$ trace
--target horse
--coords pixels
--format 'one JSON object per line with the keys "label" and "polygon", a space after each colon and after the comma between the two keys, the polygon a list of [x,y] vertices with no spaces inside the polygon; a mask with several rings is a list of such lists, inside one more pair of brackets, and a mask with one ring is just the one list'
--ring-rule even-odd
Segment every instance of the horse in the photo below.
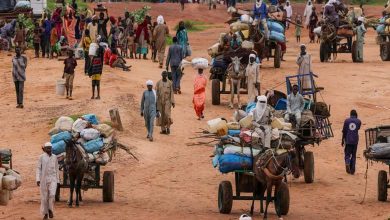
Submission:
{"label": "horse", "polygon": [[70,184],[70,195],[68,203],[68,207],[72,207],[73,203],[73,193],[76,188],[76,207],[78,207],[81,200],[82,202],[81,190],[81,186],[84,175],[87,172],[88,166],[87,160],[86,160],[81,151],[83,148],[77,143],[72,140],[66,142],[66,146],[65,149],[66,153],[65,164],[65,168],[68,172]]}
{"label": "horse", "polygon": [[[274,196],[277,197],[278,195],[279,189],[282,183],[282,180],[285,179],[289,172],[292,172],[294,178],[299,178],[300,174],[299,163],[299,159],[295,151],[289,151],[285,153],[276,156],[274,151],[270,149],[271,150],[266,150],[263,154],[258,156],[254,158],[253,169],[257,181],[255,185],[258,187],[259,191],[254,190],[253,198],[251,208],[251,215],[253,215],[254,203],[256,193],[259,193],[260,197],[261,213],[264,213],[264,219],[267,219],[268,206],[272,199],[272,189],[275,185]],[[263,207],[263,197],[266,190],[267,192],[266,202],[265,213]],[[281,216],[280,209],[276,208],[277,215],[280,220]],[[275,207],[277,205],[275,199]]]}
{"label": "horse", "polygon": [[234,105],[233,103],[234,101],[234,97],[235,91],[237,94],[238,104],[238,108],[241,108],[240,95],[241,83],[245,76],[244,73],[245,69],[244,65],[242,65],[240,61],[241,61],[242,57],[238,58],[237,56],[231,58],[232,62],[233,63],[230,63],[227,69],[227,76],[229,80],[231,93],[231,98],[230,102],[229,107],[233,109]]}

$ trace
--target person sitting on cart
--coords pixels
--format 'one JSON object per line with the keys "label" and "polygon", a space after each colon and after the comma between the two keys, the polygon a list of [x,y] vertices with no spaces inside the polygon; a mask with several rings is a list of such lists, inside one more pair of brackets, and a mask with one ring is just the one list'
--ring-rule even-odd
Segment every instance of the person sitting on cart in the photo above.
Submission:
{"label": "person sitting on cart", "polygon": [[234,50],[235,50],[241,47],[241,41],[238,39],[236,34],[233,34],[232,38],[230,42],[230,48]]}
{"label": "person sitting on cart", "polygon": [[323,17],[327,20],[337,28],[339,27],[339,16],[337,12],[336,11],[335,5],[337,2],[337,0],[329,0],[327,4],[325,5]]}
{"label": "person sitting on cart", "polygon": [[267,22],[267,7],[263,0],[256,0],[256,2],[254,6],[254,12],[253,10],[254,16],[253,26],[254,25],[260,25],[260,22],[264,30],[264,32],[266,39],[269,39],[269,34]]}
{"label": "person sitting on cart", "polygon": [[287,97],[287,111],[285,115],[285,120],[289,122],[290,122],[291,117],[292,115],[295,119],[297,129],[300,125],[301,119],[301,114],[304,109],[304,99],[302,95],[298,93],[298,87],[297,85],[293,85],[292,92]]}
{"label": "person sitting on cart", "polygon": [[255,128],[255,132],[259,135],[262,141],[263,147],[266,149],[271,147],[271,138],[272,134],[271,131],[272,129],[270,124],[271,124],[272,119],[273,115],[272,115],[270,107],[267,104],[267,97],[263,95],[257,97],[257,101],[256,106],[252,113],[253,115],[253,119],[252,124]]}
{"label": "person sitting on cart", "polygon": [[356,110],[351,110],[350,114],[350,118],[349,118],[345,120],[342,132],[342,145],[344,148],[346,172],[349,174],[354,175],[355,171],[356,157],[357,148],[359,139],[359,130],[361,126],[361,122],[358,118],[358,114],[357,114]]}

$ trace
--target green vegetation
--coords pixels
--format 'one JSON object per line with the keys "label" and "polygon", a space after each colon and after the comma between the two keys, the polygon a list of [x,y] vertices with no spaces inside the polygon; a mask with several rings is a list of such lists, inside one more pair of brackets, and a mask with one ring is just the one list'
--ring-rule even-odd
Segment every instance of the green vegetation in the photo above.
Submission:
{"label": "green vegetation", "polygon": [[[214,27],[212,26],[214,25],[199,21],[188,20],[184,20],[184,24],[188,32],[194,32],[203,31],[209,28]],[[178,25],[176,25],[174,29],[176,30],[178,29]]]}
{"label": "green vegetation", "polygon": [[[53,11],[56,7],[56,0],[47,0],[47,8],[48,10]],[[86,3],[82,0],[77,0],[76,3],[78,4],[78,8],[79,10],[86,9],[88,7],[88,3]],[[66,3],[71,3],[71,0],[66,0]]]}
{"label": "green vegetation", "polygon": [[150,6],[144,6],[143,8],[136,10],[132,12],[129,13],[133,16],[134,16],[135,20],[137,23],[141,23],[143,22],[146,15],[147,15],[151,8]]}
{"label": "green vegetation", "polygon": [[166,44],[168,45],[172,45],[173,43],[173,37],[169,36],[167,36],[166,39]]}

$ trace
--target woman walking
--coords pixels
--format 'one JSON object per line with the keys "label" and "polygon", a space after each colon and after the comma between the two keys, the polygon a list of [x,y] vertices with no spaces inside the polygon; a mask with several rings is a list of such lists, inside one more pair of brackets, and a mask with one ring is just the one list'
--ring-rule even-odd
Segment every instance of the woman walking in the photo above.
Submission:
{"label": "woman walking", "polygon": [[195,112],[198,118],[198,120],[201,120],[203,117],[204,119],[204,112],[206,96],[206,90],[207,80],[203,73],[203,69],[198,69],[198,74],[195,79],[194,82],[194,90],[193,103]]}
{"label": "woman walking", "polygon": [[183,58],[188,57],[186,56],[191,56],[190,51],[188,51],[188,45],[189,47],[187,31],[186,30],[184,21],[180,21],[179,23],[179,27],[177,31],[176,36],[178,40],[179,45],[181,45],[183,53]]}
{"label": "woman walking", "polygon": [[141,59],[141,55],[143,55],[143,59],[147,59],[146,56],[148,52],[149,36],[148,24],[150,23],[150,17],[148,16],[146,16],[143,22],[138,27],[136,33],[136,38],[135,40],[137,43],[136,55],[139,54],[139,59]]}

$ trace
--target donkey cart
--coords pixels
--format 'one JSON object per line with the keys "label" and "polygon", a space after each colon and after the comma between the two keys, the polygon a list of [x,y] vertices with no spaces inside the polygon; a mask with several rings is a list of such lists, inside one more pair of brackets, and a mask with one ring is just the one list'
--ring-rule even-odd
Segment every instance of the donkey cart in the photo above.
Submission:
{"label": "donkey cart", "polygon": [[[103,202],[114,202],[114,171],[104,171],[102,181],[101,183],[101,178],[100,165],[95,163],[88,163],[88,171],[89,172],[85,173],[82,185],[82,189],[86,191],[86,190],[91,189],[102,189]],[[60,188],[70,188],[69,175],[64,166],[61,168],[63,175],[62,181],[57,188],[55,198],[56,202],[60,200]]]}
{"label": "donkey cart", "polygon": [[[390,125],[385,126],[380,126],[372,128],[365,130],[366,146],[366,150],[364,151],[364,155],[367,160],[383,163],[389,167],[389,174],[390,172],[390,158],[386,158],[372,157],[369,147],[375,144],[382,143],[388,143],[390,139]],[[387,201],[388,192],[388,188],[390,188],[388,173],[384,170],[380,170],[378,174],[378,185],[377,183],[378,191],[378,201]],[[376,149],[379,151],[381,150]]]}
{"label": "donkey cart", "polygon": [[[235,194],[233,194],[233,189],[231,181],[224,181],[220,182],[218,192],[218,206],[220,214],[228,214],[231,212],[234,199],[235,200],[242,200],[253,201],[254,187],[254,183],[255,179],[253,171],[243,170],[239,170],[234,172],[235,176]],[[272,201],[274,201],[275,205],[275,210],[282,215],[287,215],[289,211],[290,197],[288,186],[285,182],[282,182],[277,195],[274,197],[272,197]],[[266,201],[265,195],[255,194],[255,200],[261,200]],[[252,195],[242,195],[242,193],[250,194]]]}
{"label": "donkey cart", "polygon": [[382,61],[390,61],[390,34],[381,34],[377,36],[377,44],[379,44],[380,48],[380,56]]}

